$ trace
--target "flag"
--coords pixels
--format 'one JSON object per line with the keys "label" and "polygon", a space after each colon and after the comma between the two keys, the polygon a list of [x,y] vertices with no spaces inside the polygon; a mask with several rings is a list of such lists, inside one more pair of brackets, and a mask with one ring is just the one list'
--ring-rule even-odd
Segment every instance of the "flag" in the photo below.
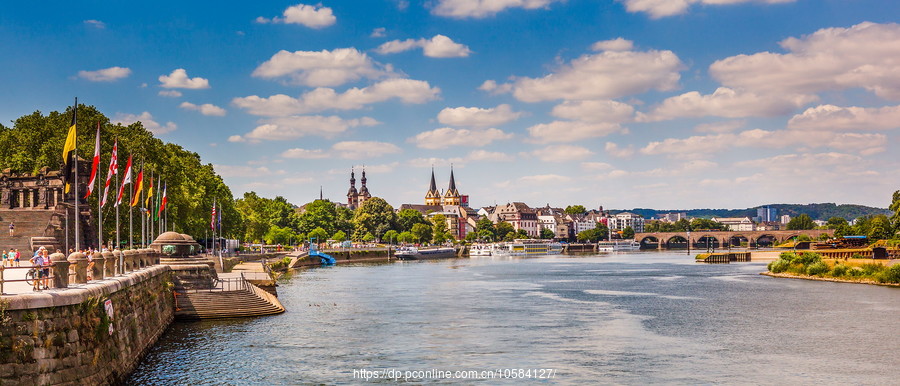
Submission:
{"label": "flag", "polygon": [[219,230],[221,230],[221,222],[222,210],[220,209],[217,213],[217,225]]}
{"label": "flag", "polygon": [[141,195],[143,187],[143,166],[136,179],[134,187],[135,187],[134,192],[130,206],[133,207],[137,206],[140,200]]}
{"label": "flag", "polygon": [[167,184],[164,184],[164,188],[163,191],[162,196],[157,214],[157,221],[161,215],[162,217],[162,214],[165,208],[167,201]]}
{"label": "flag", "polygon": [[110,160],[108,172],[102,197],[100,199],[100,207],[105,206],[108,195],[108,192],[113,175],[117,175],[117,139],[114,143]]}
{"label": "flag", "polygon": [[217,213],[215,199],[213,205],[212,209],[212,213],[210,225],[210,228],[214,230],[215,228],[215,224]]}
{"label": "flag", "polygon": [[97,124],[97,130],[95,142],[95,151],[92,163],[91,173],[87,189],[87,192],[84,198],[88,198],[92,194],[94,186],[96,182],[97,172],[99,167],[100,159],[100,121]]}
{"label": "flag", "polygon": [[151,204],[152,204],[153,192],[154,187],[153,184],[154,180],[151,176],[151,178],[149,181],[148,193],[147,194],[144,205],[147,210],[147,213],[148,217],[152,217]]}
{"label": "flag", "polygon": [[77,98],[73,112],[68,134],[64,145],[63,154],[64,166],[65,188],[65,193],[69,193],[71,180],[74,180],[75,171],[74,170],[73,158],[76,153],[76,126],[77,104]]}
{"label": "flag", "polygon": [[126,165],[126,169],[124,173],[124,177],[121,185],[117,200],[115,206],[119,206],[121,204],[125,189],[125,186],[131,182],[132,157],[130,155]]}

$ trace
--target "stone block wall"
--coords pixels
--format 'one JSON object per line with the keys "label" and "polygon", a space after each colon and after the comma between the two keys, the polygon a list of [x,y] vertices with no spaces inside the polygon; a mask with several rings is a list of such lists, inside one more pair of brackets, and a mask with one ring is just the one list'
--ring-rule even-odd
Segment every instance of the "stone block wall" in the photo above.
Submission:
{"label": "stone block wall", "polygon": [[[166,266],[155,266],[125,276],[108,279],[101,282],[64,290],[7,297],[0,300],[0,385],[107,384],[121,383],[132,370],[143,355],[158,339],[173,320],[172,271]],[[106,300],[111,300],[114,316],[109,319],[105,306]]]}

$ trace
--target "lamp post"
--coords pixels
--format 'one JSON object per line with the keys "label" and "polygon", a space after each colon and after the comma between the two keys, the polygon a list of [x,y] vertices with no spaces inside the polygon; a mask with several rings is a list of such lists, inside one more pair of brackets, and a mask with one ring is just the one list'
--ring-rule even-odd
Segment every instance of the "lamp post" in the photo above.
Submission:
{"label": "lamp post", "polygon": [[691,246],[691,239],[690,232],[691,234],[690,225],[688,225],[686,233],[687,233],[687,254],[689,255],[692,253],[690,252]]}

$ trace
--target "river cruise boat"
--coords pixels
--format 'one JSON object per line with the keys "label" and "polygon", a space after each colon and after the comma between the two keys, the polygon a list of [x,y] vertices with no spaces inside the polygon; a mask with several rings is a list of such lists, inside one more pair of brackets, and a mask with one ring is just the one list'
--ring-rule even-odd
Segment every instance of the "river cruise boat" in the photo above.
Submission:
{"label": "river cruise boat", "polygon": [[629,251],[635,251],[640,249],[641,243],[633,240],[612,240],[610,241],[602,241],[598,242],[597,248],[598,252],[606,252]]}
{"label": "river cruise boat", "polygon": [[492,256],[493,248],[493,244],[474,244],[469,247],[469,256]]}
{"label": "river cruise boat", "polygon": [[512,242],[493,244],[492,255],[505,256],[526,256],[547,255],[558,254],[562,253],[563,247],[561,243],[544,240],[518,239]]}
{"label": "river cruise boat", "polygon": [[398,260],[415,260],[430,259],[451,258],[456,257],[456,252],[455,248],[449,247],[445,247],[425,249],[421,249],[414,247],[402,247],[395,252],[394,255]]}

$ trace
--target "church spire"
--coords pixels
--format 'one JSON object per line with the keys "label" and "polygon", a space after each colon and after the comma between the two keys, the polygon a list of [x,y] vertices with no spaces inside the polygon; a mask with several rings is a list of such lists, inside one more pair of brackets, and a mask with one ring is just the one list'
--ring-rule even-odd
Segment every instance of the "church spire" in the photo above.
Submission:
{"label": "church spire", "polygon": [[425,196],[425,205],[441,205],[441,194],[436,185],[433,165],[432,170],[430,183],[429,188]]}
{"label": "church spire", "polygon": [[442,205],[460,205],[461,198],[458,191],[456,187],[454,173],[453,174],[452,163],[451,168],[450,180],[448,188],[445,192],[443,196]]}
{"label": "church spire", "polygon": [[358,192],[355,186],[355,182],[356,184],[354,169],[351,167],[350,187],[347,194],[348,201],[348,205],[352,208],[356,207],[358,203]]}
{"label": "church spire", "polygon": [[452,164],[451,165],[451,169],[450,180],[448,189],[448,193],[458,194],[456,186],[455,181]]}
{"label": "church spire", "polygon": [[429,192],[437,192],[437,190],[434,173],[434,169],[432,166],[431,178],[429,190]]}

